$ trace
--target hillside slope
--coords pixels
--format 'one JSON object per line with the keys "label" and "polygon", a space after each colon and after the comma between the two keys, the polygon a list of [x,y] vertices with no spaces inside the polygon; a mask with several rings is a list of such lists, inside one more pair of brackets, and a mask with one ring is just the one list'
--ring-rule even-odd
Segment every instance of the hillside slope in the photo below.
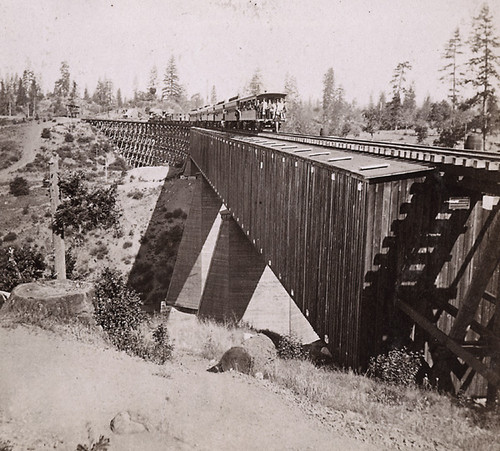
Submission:
{"label": "hillside slope", "polygon": [[[219,450],[258,450],[285,449],[292,450],[373,449],[363,442],[333,433],[315,417],[306,415],[293,400],[266,388],[264,381],[233,373],[215,374],[206,372],[208,361],[185,356],[163,366],[154,365],[101,346],[87,344],[38,329],[19,326],[15,328],[0,328],[0,345],[2,352],[0,369],[0,443],[10,441],[14,446],[14,450],[41,449],[75,450],[78,444],[88,444],[88,428],[96,440],[101,434],[111,439],[111,450],[121,451],[182,449]],[[109,428],[110,420],[119,412],[125,410],[136,412],[147,418],[152,426],[151,432],[129,435],[115,435]]]}

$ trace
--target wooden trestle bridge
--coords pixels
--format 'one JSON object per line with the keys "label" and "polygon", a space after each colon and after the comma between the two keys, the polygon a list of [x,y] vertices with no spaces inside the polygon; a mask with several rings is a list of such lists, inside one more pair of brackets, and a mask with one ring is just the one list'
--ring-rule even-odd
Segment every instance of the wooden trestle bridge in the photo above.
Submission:
{"label": "wooden trestle bridge", "polygon": [[[324,339],[337,363],[356,369],[366,368],[369,358],[399,344],[425,351],[434,374],[442,387],[492,399],[500,385],[500,310],[496,309],[500,292],[499,262],[500,258],[500,154],[323,137],[268,133],[245,135],[192,127],[183,122],[157,124],[125,121],[89,120],[98,130],[107,135],[130,163],[136,166],[190,162],[192,174],[200,174],[197,238],[179,249],[200,249],[222,204],[228,210],[222,213],[238,227],[231,237],[241,234],[247,244],[235,245],[237,238],[229,238],[224,247],[226,266],[212,263],[201,298],[184,304],[178,299],[197,257],[179,255],[167,300],[170,304],[200,312],[212,308],[216,318],[241,316],[248,294],[265,265],[269,266],[319,336]],[[242,258],[250,264],[240,266]]]}

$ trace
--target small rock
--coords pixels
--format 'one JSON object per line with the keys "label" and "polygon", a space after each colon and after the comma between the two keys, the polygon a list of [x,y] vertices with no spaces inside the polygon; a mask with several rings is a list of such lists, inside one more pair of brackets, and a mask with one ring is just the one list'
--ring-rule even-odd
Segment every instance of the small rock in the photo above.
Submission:
{"label": "small rock", "polygon": [[136,413],[127,411],[122,411],[124,412],[120,412],[111,420],[110,425],[111,430],[116,434],[132,434],[145,432],[150,430],[148,423],[143,417]]}

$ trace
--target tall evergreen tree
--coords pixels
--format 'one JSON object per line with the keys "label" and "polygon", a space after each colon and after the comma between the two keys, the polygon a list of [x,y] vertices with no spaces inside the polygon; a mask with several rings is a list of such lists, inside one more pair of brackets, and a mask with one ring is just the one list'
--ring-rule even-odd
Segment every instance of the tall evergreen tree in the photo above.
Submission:
{"label": "tall evergreen tree", "polygon": [[252,95],[257,95],[263,92],[264,92],[264,85],[260,68],[257,68],[252,76],[252,77],[245,90],[247,94]]}
{"label": "tall evergreen tree", "polygon": [[162,100],[172,101],[178,103],[182,100],[183,88],[179,81],[176,64],[174,56],[171,56],[165,72],[164,79],[164,85],[162,91]]}
{"label": "tall evergreen tree", "polygon": [[21,109],[25,107],[25,106],[28,102],[28,95],[24,86],[22,78],[19,78],[18,82],[18,86],[16,100],[16,105]]}
{"label": "tall evergreen tree", "polygon": [[217,103],[217,94],[215,85],[213,85],[211,91],[210,102],[213,106],[214,105]]}
{"label": "tall evergreen tree", "polygon": [[301,133],[305,132],[305,126],[303,122],[302,112],[303,110],[297,87],[296,78],[286,73],[285,80],[284,91],[287,95],[286,100],[286,120],[284,130],[291,132]]}
{"label": "tall evergreen tree", "polygon": [[331,109],[332,109],[335,97],[335,81],[334,70],[330,67],[325,74],[323,80],[323,100],[322,104],[323,110],[323,121],[328,122],[330,118]]}
{"label": "tall evergreen tree", "polygon": [[109,111],[112,106],[114,100],[113,95],[113,84],[111,80],[105,79],[99,79],[93,97],[93,101],[104,108],[105,111]]}
{"label": "tall evergreen tree", "polygon": [[78,86],[75,80],[74,82],[73,80],[72,85],[71,92],[70,92],[69,97],[72,101],[73,100],[78,97]]}
{"label": "tall evergreen tree", "polygon": [[397,97],[401,98],[401,94],[406,91],[406,76],[407,72],[411,70],[412,68],[411,64],[407,61],[401,62],[395,68],[391,82],[393,93],[393,100],[397,93]]}
{"label": "tall evergreen tree", "polygon": [[116,99],[118,109],[123,107],[123,101],[122,97],[121,90],[119,87],[116,94]]}
{"label": "tall evergreen tree", "polygon": [[492,15],[490,13],[488,5],[484,4],[478,16],[473,19],[472,33],[469,42],[472,55],[468,63],[471,73],[475,76],[467,80],[476,90],[475,99],[480,105],[480,119],[483,142],[483,149],[486,149],[486,138],[491,130],[490,113],[490,103],[495,103],[496,98],[494,85],[499,79],[499,75],[497,69],[499,58],[495,51],[500,45],[498,38],[495,34]]}
{"label": "tall evergreen tree", "polygon": [[405,93],[404,99],[402,103],[402,107],[401,116],[403,124],[406,130],[410,126],[412,126],[415,120],[416,112],[416,96],[414,86],[412,83]]}
{"label": "tall evergreen tree", "polygon": [[459,57],[464,53],[462,49],[463,45],[459,28],[457,28],[454,33],[452,38],[447,42],[443,56],[445,60],[445,65],[439,70],[444,73],[440,80],[450,83],[449,90],[449,98],[451,102],[453,111],[455,111],[459,102],[459,90],[464,81],[464,73],[462,69],[462,65]]}
{"label": "tall evergreen tree", "polygon": [[155,100],[157,96],[158,88],[158,74],[157,67],[153,66],[150,72],[149,80],[148,85],[148,94],[151,100]]}
{"label": "tall evergreen tree", "polygon": [[60,68],[60,78],[55,82],[54,93],[56,96],[63,97],[67,97],[70,92],[70,78],[69,65],[66,61],[62,61]]}

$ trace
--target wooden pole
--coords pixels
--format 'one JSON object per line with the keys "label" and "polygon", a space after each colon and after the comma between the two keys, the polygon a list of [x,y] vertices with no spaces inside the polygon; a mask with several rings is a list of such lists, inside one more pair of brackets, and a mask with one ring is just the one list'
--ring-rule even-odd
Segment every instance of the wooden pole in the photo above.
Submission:
{"label": "wooden pole", "polygon": [[[65,250],[64,238],[53,232],[53,243],[55,259],[55,270],[57,277],[57,279],[62,280],[66,279]],[[50,178],[51,182],[50,187],[51,211],[53,218],[55,214],[60,201],[59,200],[58,175],[58,155],[53,155],[50,162]]]}

